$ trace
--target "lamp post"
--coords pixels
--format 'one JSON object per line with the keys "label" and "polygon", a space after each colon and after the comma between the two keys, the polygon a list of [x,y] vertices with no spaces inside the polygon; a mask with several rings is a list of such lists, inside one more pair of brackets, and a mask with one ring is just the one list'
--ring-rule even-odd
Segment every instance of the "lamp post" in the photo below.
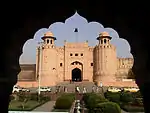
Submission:
{"label": "lamp post", "polygon": [[39,73],[38,85],[38,95],[40,95],[40,90],[41,78],[41,77]]}
{"label": "lamp post", "polygon": [[[40,47],[40,61],[39,66],[40,64],[39,69],[40,67],[39,71],[38,84],[38,95],[42,94],[41,93],[40,91],[41,81],[41,76],[42,66],[42,62],[43,50],[41,45]],[[42,42],[37,43],[42,45],[44,43]]]}
{"label": "lamp post", "polygon": [[[53,75],[55,78],[55,83],[53,84],[57,85],[57,75],[56,71],[57,73],[56,68],[52,68]],[[58,93],[58,87],[55,86],[55,92]]]}

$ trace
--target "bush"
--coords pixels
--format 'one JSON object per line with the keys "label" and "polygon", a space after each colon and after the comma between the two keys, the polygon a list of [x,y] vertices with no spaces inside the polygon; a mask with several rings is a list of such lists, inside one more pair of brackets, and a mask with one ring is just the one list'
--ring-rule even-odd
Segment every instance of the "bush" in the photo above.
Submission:
{"label": "bush", "polygon": [[121,107],[124,111],[129,112],[144,112],[144,107],[135,106],[131,105],[125,105]]}
{"label": "bush", "polygon": [[91,93],[86,93],[84,94],[83,95],[83,100],[85,104],[86,104],[89,97]]}
{"label": "bush", "polygon": [[38,101],[38,93],[30,93],[30,100]]}
{"label": "bush", "polygon": [[22,92],[20,92],[16,95],[20,98],[18,100],[22,102],[28,97]]}
{"label": "bush", "polygon": [[75,100],[75,94],[73,93],[66,93],[68,94],[65,93],[61,95],[61,97],[65,97],[70,98],[70,99]]}
{"label": "bush", "polygon": [[95,108],[95,106],[99,103],[98,100],[99,100],[97,95],[90,95],[87,100],[86,104],[87,108],[91,109]]}
{"label": "bush", "polygon": [[55,109],[70,109],[74,100],[75,100],[75,94],[71,94],[73,93],[69,94],[64,94],[56,100],[55,107]]}
{"label": "bush", "polygon": [[51,100],[50,95],[46,94],[42,94],[42,92],[39,96],[38,93],[31,93],[30,96],[30,100],[38,101],[42,102],[40,101],[50,101]]}
{"label": "bush", "polygon": [[120,97],[120,99],[121,101],[127,103],[135,101],[134,100],[133,96],[131,92],[123,92]]}
{"label": "bush", "polygon": [[50,99],[50,95],[43,94],[39,95],[37,94],[39,93],[27,93],[21,92],[16,95],[19,97],[19,101],[23,102],[25,99],[30,100],[37,101],[41,101],[39,102],[44,101],[49,101]]}
{"label": "bush", "polygon": [[105,98],[106,98],[110,101],[118,103],[120,102],[120,92],[110,92],[108,91],[104,93]]}
{"label": "bush", "polygon": [[50,101],[51,99],[49,95],[39,95],[40,101]]}
{"label": "bush", "polygon": [[143,98],[143,96],[142,96],[140,91],[135,92],[131,93],[133,94],[135,98]]}
{"label": "bush", "polygon": [[55,105],[55,109],[70,109],[72,105],[73,101],[69,98],[65,97],[59,97],[56,101]]}
{"label": "bush", "polygon": [[108,100],[103,97],[102,96],[95,93],[87,93],[89,94],[84,94],[83,99],[87,108],[92,109],[96,108],[95,107],[98,103],[107,102]]}
{"label": "bush", "polygon": [[95,93],[86,93],[84,94],[83,95],[83,100],[86,105],[87,103],[87,101],[90,95]]}
{"label": "bush", "polygon": [[[120,107],[117,103],[111,102],[105,102],[97,104],[96,109],[95,107],[94,112],[96,112],[99,113],[97,112],[102,113],[121,113],[121,111]],[[93,111],[92,110],[88,113],[92,113]]]}
{"label": "bush", "polygon": [[132,104],[133,105],[139,106],[143,106],[143,100],[140,98],[136,98]]}

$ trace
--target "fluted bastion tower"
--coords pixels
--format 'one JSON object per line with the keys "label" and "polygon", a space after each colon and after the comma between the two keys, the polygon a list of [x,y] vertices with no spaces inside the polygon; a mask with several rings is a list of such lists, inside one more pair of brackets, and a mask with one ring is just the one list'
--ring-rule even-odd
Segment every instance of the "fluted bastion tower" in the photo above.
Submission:
{"label": "fluted bastion tower", "polygon": [[46,32],[42,38],[43,42],[41,46],[40,45],[38,49],[40,50],[37,52],[40,52],[38,57],[37,59],[37,63],[40,63],[37,65],[39,68],[39,72],[40,72],[38,76],[40,76],[40,84],[43,86],[55,85],[55,84],[57,80],[56,75],[56,71],[55,73],[57,66],[56,68],[57,64],[57,52],[55,48],[55,43],[54,43],[56,39],[51,32],[47,32],[47,34]]}
{"label": "fluted bastion tower", "polygon": [[100,33],[98,38],[97,39],[99,42],[94,49],[94,77],[93,77],[95,82],[99,83],[100,82],[112,82],[116,81],[115,74],[117,70],[117,61],[116,50],[115,46],[114,46],[111,44],[110,43],[111,38],[107,32],[103,32],[101,33]]}

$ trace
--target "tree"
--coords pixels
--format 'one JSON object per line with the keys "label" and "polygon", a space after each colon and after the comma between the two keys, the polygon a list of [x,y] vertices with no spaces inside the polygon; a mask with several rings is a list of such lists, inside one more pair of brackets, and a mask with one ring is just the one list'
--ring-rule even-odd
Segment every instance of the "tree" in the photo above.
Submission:
{"label": "tree", "polygon": [[130,79],[135,79],[135,75],[132,70],[132,68],[130,68],[128,72],[128,74],[127,78]]}

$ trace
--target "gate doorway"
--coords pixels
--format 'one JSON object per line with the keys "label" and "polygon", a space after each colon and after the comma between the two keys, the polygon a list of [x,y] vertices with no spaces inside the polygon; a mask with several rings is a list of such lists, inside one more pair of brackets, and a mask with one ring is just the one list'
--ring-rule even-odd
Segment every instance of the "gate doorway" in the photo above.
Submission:
{"label": "gate doorway", "polygon": [[78,68],[74,68],[72,71],[72,81],[75,82],[81,82],[82,81],[81,70]]}

